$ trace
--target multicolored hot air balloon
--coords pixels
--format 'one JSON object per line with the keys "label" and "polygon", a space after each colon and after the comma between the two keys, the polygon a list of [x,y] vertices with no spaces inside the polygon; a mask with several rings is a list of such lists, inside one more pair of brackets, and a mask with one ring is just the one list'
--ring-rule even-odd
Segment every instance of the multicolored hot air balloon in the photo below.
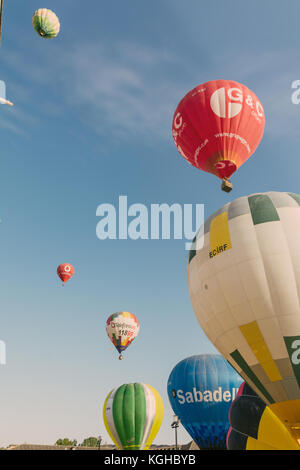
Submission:
{"label": "multicolored hot air balloon", "polygon": [[163,403],[160,395],[152,386],[142,383],[132,383],[130,384],[124,384],[112,390],[108,395],[105,401],[103,409],[103,417],[105,426],[108,433],[118,449],[131,450],[148,450],[160,428],[163,417]]}
{"label": "multicolored hot air balloon", "polygon": [[237,82],[229,80],[217,80],[207,82],[194,88],[180,101],[174,114],[172,132],[175,143],[180,154],[192,165],[202,170],[213,174],[223,180],[222,189],[228,192],[233,188],[229,179],[234,172],[254,153],[263,136],[265,121],[264,111],[262,105],[254,93],[245,86]]}
{"label": "multicolored hot air balloon", "polygon": [[204,332],[214,345],[250,386],[288,428],[296,439],[300,439],[300,245],[300,195],[284,192],[266,192],[239,198],[225,205],[210,217],[198,232],[189,255],[188,264],[188,283],[190,298],[198,321]]}
{"label": "multicolored hot air balloon", "polygon": [[60,279],[62,280],[63,284],[63,285],[73,276],[74,272],[74,268],[71,264],[67,263],[62,263],[64,264],[60,264],[57,269],[57,273]]}
{"label": "multicolored hot air balloon", "polygon": [[116,348],[120,354],[119,359],[122,359],[123,357],[121,353],[128,347],[138,334],[140,329],[139,322],[136,316],[129,312],[125,311],[121,311],[110,315],[106,322],[106,331],[109,338]]}
{"label": "multicolored hot air balloon", "polygon": [[55,38],[58,34],[60,30],[60,24],[59,20],[57,16],[54,12],[50,10],[45,8],[40,9],[36,10],[33,16],[32,21],[33,27],[36,32],[42,37],[48,39]]}
{"label": "multicolored hot air balloon", "polygon": [[229,412],[229,417],[230,427],[227,436],[226,446],[228,450],[300,450],[300,448],[284,425],[270,409],[244,381],[239,390],[237,396],[231,405]]}
{"label": "multicolored hot air balloon", "polygon": [[235,398],[242,381],[242,379],[221,355],[209,354],[211,355],[200,355],[189,357],[179,362],[173,369],[168,379],[167,388],[170,403],[174,412],[179,418],[182,424],[193,439],[200,449],[226,449],[226,437],[229,427],[228,414],[231,403]]}

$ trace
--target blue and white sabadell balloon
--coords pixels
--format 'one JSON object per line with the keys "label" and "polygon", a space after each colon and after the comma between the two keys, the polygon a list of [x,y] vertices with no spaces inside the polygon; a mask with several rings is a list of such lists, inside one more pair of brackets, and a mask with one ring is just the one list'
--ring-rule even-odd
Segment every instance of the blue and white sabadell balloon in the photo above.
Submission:
{"label": "blue and white sabadell balloon", "polygon": [[169,399],[174,412],[179,418],[182,424],[200,449],[226,449],[226,437],[229,427],[229,423],[228,414],[231,403],[235,398],[239,387],[243,380],[227,361],[220,355],[196,355],[185,359],[179,362],[173,369],[169,377],[167,387]]}

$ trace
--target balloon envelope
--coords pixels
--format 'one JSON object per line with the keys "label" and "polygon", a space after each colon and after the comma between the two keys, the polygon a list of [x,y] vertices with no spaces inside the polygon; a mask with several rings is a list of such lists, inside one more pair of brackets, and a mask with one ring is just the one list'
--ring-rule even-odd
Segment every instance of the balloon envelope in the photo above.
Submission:
{"label": "balloon envelope", "polygon": [[42,37],[48,39],[55,38],[58,34],[60,30],[60,23],[58,18],[56,14],[52,11],[48,9],[44,8],[39,8],[41,9],[36,10],[33,16],[32,21],[33,27],[36,32]]}
{"label": "balloon envelope", "polygon": [[57,269],[57,273],[59,277],[63,282],[64,283],[66,282],[73,276],[74,272],[74,268],[71,264],[67,263],[62,263],[64,264],[60,264]]}
{"label": "balloon envelope", "polygon": [[217,448],[222,449],[226,449],[226,437],[229,427],[228,415],[229,407],[236,395],[242,379],[221,355],[197,355],[185,359],[179,362],[173,369],[169,377],[167,387],[170,403],[174,412],[179,418],[182,424],[193,439],[201,449]]}
{"label": "balloon envelope", "polygon": [[265,119],[263,107],[255,94],[244,85],[230,80],[217,80],[207,82],[194,88],[180,101],[174,114],[172,132],[175,143],[180,154],[192,165],[202,170],[213,174],[220,178],[229,178],[255,151],[262,137],[264,130]]}
{"label": "balloon envelope", "polygon": [[158,392],[154,388],[147,384],[141,383],[133,383],[129,384],[124,384],[112,390],[108,395],[105,401],[103,409],[103,415],[104,423],[108,433],[118,449],[135,450],[149,449],[151,444],[159,430],[163,419],[163,402]]}
{"label": "balloon envelope", "polygon": [[188,259],[188,282],[190,298],[197,318],[203,330],[215,346],[260,397],[272,410],[295,434],[295,438],[299,438],[300,408],[300,297],[300,196],[292,193],[268,192],[239,198],[225,205],[208,219],[198,233]]}
{"label": "balloon envelope", "polygon": [[134,314],[125,311],[121,311],[110,315],[106,322],[106,331],[109,338],[116,348],[120,354],[122,352],[131,344],[131,342],[135,339],[139,332],[140,327],[139,322],[137,318]]}

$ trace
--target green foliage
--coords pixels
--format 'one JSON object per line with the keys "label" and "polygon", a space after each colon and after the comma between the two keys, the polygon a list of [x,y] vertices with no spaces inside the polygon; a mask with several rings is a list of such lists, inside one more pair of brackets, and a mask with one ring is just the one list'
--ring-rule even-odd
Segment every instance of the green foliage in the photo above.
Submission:
{"label": "green foliage", "polygon": [[76,439],[72,440],[68,439],[69,438],[65,438],[61,439],[61,438],[57,440],[55,444],[56,445],[73,446],[77,446],[77,441]]}
{"label": "green foliage", "polygon": [[91,437],[84,439],[84,440],[81,445],[81,446],[96,447],[98,446],[98,438],[96,437]]}

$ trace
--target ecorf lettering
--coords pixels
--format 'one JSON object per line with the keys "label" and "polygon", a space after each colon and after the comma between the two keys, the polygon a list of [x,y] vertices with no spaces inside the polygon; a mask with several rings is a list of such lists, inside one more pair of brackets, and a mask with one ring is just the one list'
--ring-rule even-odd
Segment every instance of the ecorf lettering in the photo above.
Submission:
{"label": "ecorf lettering", "polygon": [[226,243],[223,245],[221,245],[217,247],[211,251],[209,253],[209,257],[212,258],[218,254],[224,251],[228,248],[228,245]]}
{"label": "ecorf lettering", "polygon": [[188,403],[203,402],[201,401],[208,402],[230,402],[234,400],[237,394],[238,388],[234,388],[231,390],[225,390],[223,391],[222,387],[218,387],[218,389],[214,390],[209,390],[201,391],[196,389],[194,386],[192,392],[189,391],[185,392],[182,390],[177,390],[176,395],[180,404]]}

